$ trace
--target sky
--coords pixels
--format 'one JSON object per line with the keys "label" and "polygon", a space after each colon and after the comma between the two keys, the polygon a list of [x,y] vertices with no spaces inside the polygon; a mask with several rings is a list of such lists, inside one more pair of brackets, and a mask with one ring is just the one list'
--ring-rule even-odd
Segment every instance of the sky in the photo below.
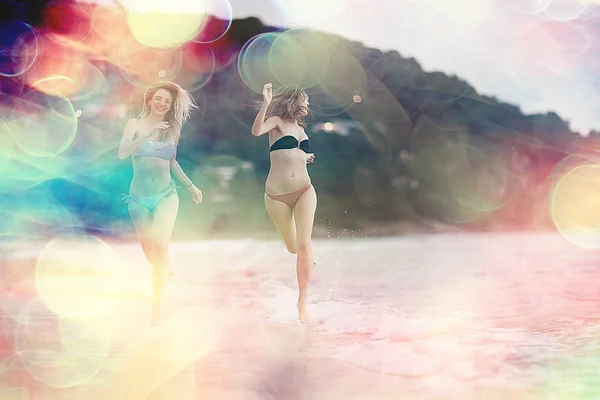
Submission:
{"label": "sky", "polygon": [[[473,85],[479,93],[496,97],[500,100],[520,106],[524,113],[533,113],[554,111],[570,123],[571,129],[585,135],[592,129],[600,130],[600,56],[600,42],[595,38],[600,36],[600,0],[307,0],[205,0],[206,8],[222,11],[230,8],[233,18],[258,17],[267,25],[292,28],[303,27],[337,34],[383,51],[396,50],[405,57],[414,57],[426,71],[440,71],[458,76]],[[145,0],[143,4],[190,4],[190,0],[174,0],[163,2]],[[140,0],[119,0],[124,3],[134,3]]]}

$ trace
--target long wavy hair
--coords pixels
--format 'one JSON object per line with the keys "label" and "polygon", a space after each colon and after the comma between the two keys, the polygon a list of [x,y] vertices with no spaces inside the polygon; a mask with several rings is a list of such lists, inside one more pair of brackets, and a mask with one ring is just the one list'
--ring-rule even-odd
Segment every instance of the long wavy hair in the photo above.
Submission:
{"label": "long wavy hair", "polygon": [[304,99],[308,97],[307,93],[298,85],[288,85],[281,88],[274,94],[266,113],[266,119],[272,116],[278,116],[283,120],[290,123],[296,122],[301,126],[305,127],[306,125],[303,120],[308,111],[306,107],[300,106],[300,102]]}
{"label": "long wavy hair", "polygon": [[183,124],[189,119],[192,109],[199,109],[193,97],[190,93],[173,82],[167,81],[161,81],[147,88],[144,94],[144,105],[138,119],[147,117],[150,113],[150,106],[148,104],[158,89],[164,89],[170,92],[172,96],[172,101],[170,109],[165,116],[164,121],[169,122],[169,129],[164,130],[160,136],[161,140],[171,138],[178,142]]}

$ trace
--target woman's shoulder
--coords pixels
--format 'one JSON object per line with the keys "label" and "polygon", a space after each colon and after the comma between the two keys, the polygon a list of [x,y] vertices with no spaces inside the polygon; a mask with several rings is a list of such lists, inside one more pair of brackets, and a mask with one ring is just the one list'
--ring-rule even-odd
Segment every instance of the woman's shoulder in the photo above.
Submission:
{"label": "woman's shoulder", "polygon": [[139,120],[138,118],[132,118],[127,121],[126,126],[127,127],[134,129],[138,126]]}
{"label": "woman's shoulder", "polygon": [[298,127],[300,132],[299,139],[300,140],[309,140],[309,138],[305,130],[305,127],[300,125]]}
{"label": "woman's shoulder", "polygon": [[284,122],[282,118],[280,116],[276,115],[273,115],[271,116],[265,120],[265,122],[270,121],[272,121],[278,124],[283,124]]}

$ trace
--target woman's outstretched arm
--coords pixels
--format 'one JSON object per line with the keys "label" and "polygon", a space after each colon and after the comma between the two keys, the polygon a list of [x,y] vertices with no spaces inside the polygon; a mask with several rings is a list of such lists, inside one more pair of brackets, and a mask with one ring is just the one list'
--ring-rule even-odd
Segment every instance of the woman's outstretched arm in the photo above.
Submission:
{"label": "woman's outstretched arm", "polygon": [[185,173],[176,159],[176,154],[170,161],[170,170],[173,175],[183,184],[191,195],[193,200],[197,205],[201,203],[203,198],[202,193],[193,183],[189,177]]}
{"label": "woman's outstretched arm", "polygon": [[193,184],[191,180],[185,173],[178,162],[174,156],[174,158],[170,160],[170,169],[172,174],[187,188],[194,185]]}
{"label": "woman's outstretched arm", "polygon": [[253,136],[260,136],[270,131],[275,128],[281,123],[281,119],[279,117],[275,116],[268,118],[265,122],[265,116],[272,99],[272,83],[268,83],[264,85],[262,95],[263,93],[263,103],[255,120],[252,127],[251,132]]}

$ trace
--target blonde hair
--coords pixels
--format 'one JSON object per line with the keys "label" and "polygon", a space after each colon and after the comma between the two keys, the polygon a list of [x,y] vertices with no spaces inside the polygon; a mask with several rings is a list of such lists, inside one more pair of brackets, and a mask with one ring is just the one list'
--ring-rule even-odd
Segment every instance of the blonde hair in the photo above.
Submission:
{"label": "blonde hair", "polygon": [[288,85],[279,89],[276,94],[274,94],[266,113],[266,118],[273,116],[278,116],[283,120],[290,123],[298,122],[299,125],[306,126],[302,119],[308,112],[307,108],[299,105],[301,100],[308,97],[307,93],[298,85]]}
{"label": "blonde hair", "polygon": [[169,128],[163,131],[161,135],[161,139],[172,138],[176,141],[179,140],[181,130],[184,123],[189,119],[192,109],[199,109],[193,97],[190,93],[173,82],[167,81],[161,81],[156,84],[148,87],[144,94],[144,103],[142,111],[138,117],[138,119],[147,117],[150,113],[150,108],[148,103],[159,89],[164,89],[170,92],[172,96],[172,103],[170,108],[165,116],[164,120],[169,123]]}

